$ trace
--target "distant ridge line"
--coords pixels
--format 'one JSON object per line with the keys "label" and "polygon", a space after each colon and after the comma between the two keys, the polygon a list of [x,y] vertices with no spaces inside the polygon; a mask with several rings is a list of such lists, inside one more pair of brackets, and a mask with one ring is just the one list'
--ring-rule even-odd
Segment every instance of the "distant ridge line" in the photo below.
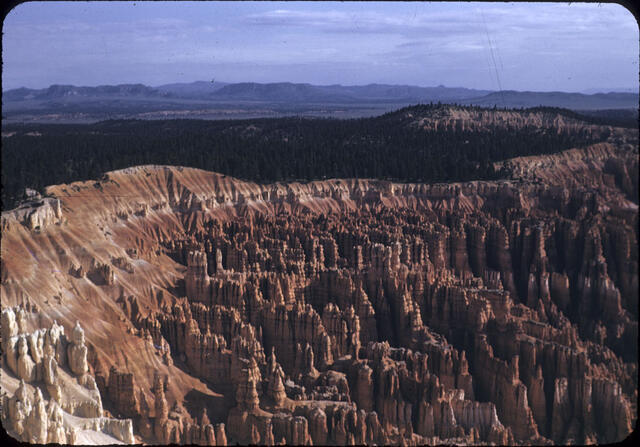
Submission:
{"label": "distant ridge line", "polygon": [[352,118],[375,116],[403,107],[415,104],[438,103],[507,108],[556,107],[579,111],[608,110],[637,110],[639,104],[638,93],[618,92],[588,94],[573,92],[543,92],[504,90],[495,91],[443,86],[423,87],[407,85],[373,84],[349,86],[283,82],[277,83],[232,83],[198,81],[190,83],[176,83],[151,87],[140,83],[134,84],[104,85],[93,87],[56,84],[44,89],[19,88],[2,92],[2,112],[4,122],[93,122],[108,119],[158,119],[179,118],[212,120],[294,116]]}

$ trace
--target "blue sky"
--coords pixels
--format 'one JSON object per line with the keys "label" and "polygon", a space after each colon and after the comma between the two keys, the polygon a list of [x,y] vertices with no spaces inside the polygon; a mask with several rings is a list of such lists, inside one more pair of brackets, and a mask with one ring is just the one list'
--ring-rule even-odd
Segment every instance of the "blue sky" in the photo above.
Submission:
{"label": "blue sky", "polygon": [[94,85],[140,82],[149,85],[200,80],[275,82],[283,81],[349,85],[375,83],[460,86],[473,88],[548,91],[581,91],[593,88],[638,88],[638,27],[631,13],[618,4],[542,3],[312,2],[32,2],[20,4],[8,14],[3,24],[3,90],[20,87],[40,88],[55,84]]}

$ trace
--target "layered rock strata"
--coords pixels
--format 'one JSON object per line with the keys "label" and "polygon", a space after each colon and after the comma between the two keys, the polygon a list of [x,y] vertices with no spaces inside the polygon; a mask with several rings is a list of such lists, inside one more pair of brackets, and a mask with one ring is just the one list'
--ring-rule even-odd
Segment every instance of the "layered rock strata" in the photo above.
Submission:
{"label": "layered rock strata", "polygon": [[[320,182],[258,185],[195,169],[146,166],[108,173],[101,181],[50,187],[47,192],[61,202],[65,218],[35,229],[15,213],[3,213],[2,306],[23,306],[2,313],[3,367],[14,379],[3,415],[14,435],[26,440],[74,439],[59,412],[98,418],[103,406],[114,416],[131,418],[135,440],[146,443],[343,445],[348,444],[527,444],[608,443],[624,439],[634,427],[637,396],[638,283],[638,156],[635,135],[616,129],[614,141],[553,155],[509,160],[497,165],[507,180],[429,185],[366,180],[330,180]],[[67,391],[55,387],[61,370],[75,378],[96,405],[70,403]],[[461,116],[447,125],[464,127],[467,118]],[[102,433],[121,433],[114,428],[101,428]]]}

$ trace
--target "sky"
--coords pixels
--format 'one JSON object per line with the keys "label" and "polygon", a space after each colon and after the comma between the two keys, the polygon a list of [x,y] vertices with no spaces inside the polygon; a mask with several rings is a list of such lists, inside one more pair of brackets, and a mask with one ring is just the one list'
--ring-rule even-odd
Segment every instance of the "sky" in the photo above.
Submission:
{"label": "sky", "polygon": [[3,22],[2,90],[22,87],[43,88],[53,84],[94,85],[136,83],[154,86],[170,83],[213,79],[225,82],[304,82],[314,84],[362,85],[376,83],[478,88],[491,90],[580,91],[599,89],[638,88],[639,28],[632,14],[621,5],[586,3],[288,2],[27,2],[11,10]]}

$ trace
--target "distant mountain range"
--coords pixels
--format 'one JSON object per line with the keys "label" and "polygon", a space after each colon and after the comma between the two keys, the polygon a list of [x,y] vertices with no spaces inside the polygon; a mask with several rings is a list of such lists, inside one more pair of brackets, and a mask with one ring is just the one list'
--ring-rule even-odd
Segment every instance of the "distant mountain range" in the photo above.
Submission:
{"label": "distant mountain range", "polygon": [[543,106],[561,107],[575,110],[638,109],[638,92],[581,93],[510,91],[494,91],[442,86],[428,87],[401,85],[372,84],[359,86],[317,85],[298,83],[231,83],[198,81],[190,83],[176,83],[152,87],[141,84],[129,84],[82,87],[70,85],[55,85],[42,89],[19,88],[3,92],[3,118],[8,121],[95,121],[110,118],[159,118],[176,117],[199,118],[229,118],[294,115],[355,117],[376,115],[411,104],[437,102],[491,107],[495,106],[513,108]]}
{"label": "distant mountain range", "polygon": [[44,89],[37,89],[21,88],[5,91],[3,93],[3,101],[11,102],[33,100],[44,100],[82,98],[107,97],[128,97],[133,98],[152,97],[156,97],[163,94],[161,90],[146,86],[142,84],[122,84],[120,85],[109,85],[93,87],[78,87],[71,85],[53,85]]}
{"label": "distant mountain range", "polygon": [[470,99],[469,104],[490,107],[495,105],[518,108],[523,108],[540,106],[555,107],[577,110],[620,109],[638,107],[638,94],[613,92],[607,93],[584,94],[580,93],[554,92],[505,91],[492,92],[482,97]]}
{"label": "distant mountain range", "polygon": [[204,95],[208,95],[221,89],[230,84],[221,82],[196,81],[189,83],[175,83],[163,85],[155,87],[160,92],[184,98],[200,98]]}
{"label": "distant mountain range", "polygon": [[436,87],[422,87],[402,85],[391,85],[373,84],[362,86],[349,86],[335,85],[321,86],[283,82],[263,84],[257,83],[214,83],[202,81],[190,83],[177,83],[151,87],[140,84],[128,84],[91,87],[78,87],[71,85],[53,85],[44,89],[19,88],[3,92],[3,101],[14,102],[33,100],[73,100],[77,98],[130,98],[136,100],[143,98],[155,99],[159,98],[190,99],[220,101],[250,101],[274,103],[298,103],[303,102],[324,103],[382,102],[413,101],[447,101],[481,97],[492,92],[488,90],[478,90],[462,88]]}
{"label": "distant mountain range", "polygon": [[402,85],[393,85],[373,84],[361,86],[347,86],[337,85],[319,86],[308,84],[280,83],[261,84],[257,83],[238,83],[226,85],[209,96],[216,99],[267,102],[302,103],[328,103],[341,104],[375,102],[391,102],[406,101],[413,102],[436,101],[440,100],[449,101],[480,96],[490,93],[490,91],[461,88],[450,88],[442,86],[434,87],[422,87]]}
{"label": "distant mountain range", "polygon": [[603,93],[633,93],[638,94],[640,88],[624,88],[603,88],[599,89],[595,88],[587,89],[580,92],[586,94]]}

